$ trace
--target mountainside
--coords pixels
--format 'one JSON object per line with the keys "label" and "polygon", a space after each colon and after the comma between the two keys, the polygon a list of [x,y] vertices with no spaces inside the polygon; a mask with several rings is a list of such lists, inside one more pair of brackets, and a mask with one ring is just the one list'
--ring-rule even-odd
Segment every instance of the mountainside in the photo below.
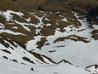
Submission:
{"label": "mountainside", "polygon": [[42,9],[46,11],[50,11],[48,10],[55,11],[65,11],[66,9],[75,10],[83,10],[90,9],[94,7],[98,6],[98,0],[83,0],[85,1],[81,0],[23,0],[25,1],[19,0],[0,0],[0,9],[4,10],[8,9],[13,10],[17,10],[18,11],[19,10],[30,11],[41,8]]}
{"label": "mountainside", "polygon": [[26,0],[22,1],[18,0],[1,0],[0,5],[0,67],[0,74],[18,74],[16,73],[23,74],[21,73],[28,74],[78,74],[97,74],[98,72],[98,58],[97,60],[98,54],[98,46],[97,48],[98,42],[98,13],[97,0],[89,0],[81,2],[81,0],[41,0],[43,1],[35,0]]}

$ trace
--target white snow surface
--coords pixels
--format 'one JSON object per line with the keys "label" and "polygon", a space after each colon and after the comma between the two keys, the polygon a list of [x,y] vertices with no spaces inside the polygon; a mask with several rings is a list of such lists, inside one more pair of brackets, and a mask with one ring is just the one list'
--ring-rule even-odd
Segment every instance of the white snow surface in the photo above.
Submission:
{"label": "white snow surface", "polygon": [[[76,66],[70,66],[72,65],[62,63],[57,65],[35,65],[37,66],[33,65],[27,65],[29,66],[18,64],[19,63],[14,63],[9,61],[3,60],[5,59],[0,59],[0,74],[18,74],[16,73],[21,74],[66,74],[64,73],[69,74],[90,74],[90,73],[80,68],[74,67]],[[31,71],[30,68],[33,67],[34,69],[34,71]]]}

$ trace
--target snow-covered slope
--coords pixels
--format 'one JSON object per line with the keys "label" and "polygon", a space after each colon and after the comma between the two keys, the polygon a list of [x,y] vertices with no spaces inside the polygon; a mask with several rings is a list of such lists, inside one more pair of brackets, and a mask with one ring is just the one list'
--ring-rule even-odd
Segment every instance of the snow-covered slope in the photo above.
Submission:
{"label": "snow-covered slope", "polygon": [[[98,58],[97,60],[98,54],[97,55],[98,50],[96,49],[98,49],[97,44],[98,46],[98,25],[93,25],[89,24],[83,16],[78,16],[78,13],[72,12],[71,13],[71,19],[68,15],[60,13],[60,12],[47,12],[42,11],[30,12],[27,13],[23,12],[17,12],[10,10],[6,10],[8,11],[0,11],[0,74],[18,74],[16,73],[23,74],[21,73],[28,74],[74,74],[89,74],[93,73],[97,74],[98,72],[95,64],[98,64]],[[94,65],[92,66],[89,65]]]}

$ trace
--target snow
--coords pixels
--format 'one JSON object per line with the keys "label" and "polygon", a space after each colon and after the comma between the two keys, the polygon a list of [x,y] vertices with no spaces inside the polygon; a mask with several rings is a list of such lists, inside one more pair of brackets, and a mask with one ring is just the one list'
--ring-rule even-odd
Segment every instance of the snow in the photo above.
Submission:
{"label": "snow", "polygon": [[18,28],[19,27],[15,26],[11,28],[18,29]]}
{"label": "snow", "polygon": [[50,26],[52,25],[48,23],[47,25],[46,23],[46,26]]}
{"label": "snow", "polygon": [[41,29],[36,29],[36,34],[42,34],[40,33]]}
{"label": "snow", "polygon": [[[50,43],[50,45],[45,46],[45,45],[41,48],[42,49],[38,51],[36,43],[37,43],[38,40],[39,42],[42,37],[41,36],[37,36],[33,38],[35,39],[28,41],[26,45],[28,50],[36,49],[35,50],[35,52],[37,52],[41,54],[44,54],[57,62],[63,59],[67,59],[66,60],[71,62],[73,64],[80,67],[78,68],[81,69],[84,71],[83,69],[85,69],[85,67],[91,64],[95,64],[95,63],[97,64],[98,63],[98,59],[96,59],[98,56],[97,51],[98,53],[98,47],[95,47],[98,45],[98,41],[93,39],[92,38],[91,31],[94,29],[89,29],[86,21],[84,20],[80,20],[78,19],[82,25],[82,26],[77,29],[78,28],[76,28],[72,25],[68,26],[64,28],[66,31],[62,33],[63,32],[58,31],[61,29],[57,28],[55,31],[55,34],[50,36],[46,37],[47,41],[46,43]],[[48,71],[43,73],[49,74],[47,73],[51,74],[52,69],[53,70],[57,71],[52,73],[56,74],[54,73],[61,74],[66,74],[64,73],[71,74],[83,74],[81,71],[80,69],[79,72],[77,68],[76,70],[77,67],[72,68],[74,67],[70,65],[68,65],[63,68],[63,66],[67,64],[62,64],[64,65],[62,66],[59,65],[59,69],[56,65],[54,69],[53,66],[48,69],[47,67],[48,70],[45,71]],[[64,41],[60,42],[62,41],[56,42],[58,43],[53,43],[57,38],[62,37],[66,37],[71,35],[74,35],[82,37],[87,38],[86,40],[90,41],[89,43],[85,43],[81,41],[76,41],[76,42],[72,40],[69,39],[68,41],[68,39]],[[44,57],[43,59],[47,62],[52,63]],[[51,51],[54,50],[57,52],[51,53],[49,53],[50,49]],[[35,69],[37,70],[36,73],[37,74],[39,70],[40,74],[41,73],[39,69]],[[83,73],[86,74],[88,74],[88,72],[85,72],[87,73]],[[65,46],[63,47],[58,47],[60,46]],[[62,68],[61,70],[60,67]],[[42,67],[41,70],[42,72]],[[63,70],[65,71],[60,71]],[[70,66],[72,67],[69,67]]]}
{"label": "snow", "polygon": [[37,42],[41,40],[42,36],[35,36],[34,39],[29,41],[25,44],[27,48],[27,50],[37,49]]}
{"label": "snow", "polygon": [[98,25],[94,25],[96,24],[93,25],[94,29],[98,29]]}
{"label": "snow", "polygon": [[16,23],[22,26],[25,30],[30,31],[30,29],[25,25],[30,25],[30,24],[19,22],[15,20]]}
{"label": "snow", "polygon": [[60,21],[64,21],[67,22],[69,21],[65,18],[64,18]]}
{"label": "snow", "polygon": [[2,29],[1,31],[0,29],[0,33],[7,33],[15,35],[25,35],[25,34],[17,32],[16,32],[9,30]]}
{"label": "snow", "polygon": [[48,64],[54,64],[52,63],[46,58],[42,56],[40,57],[43,57],[44,61]]}
{"label": "snow", "polygon": [[0,29],[4,29],[5,27],[1,22],[0,25]]}
{"label": "snow", "polygon": [[[14,47],[14,46],[10,44],[10,46],[14,48],[14,50],[10,49],[12,48],[8,48],[6,49],[6,47],[5,47],[1,44],[0,43],[0,47],[5,49],[7,50],[11,52],[11,55],[4,52],[0,50],[0,67],[1,65],[0,70],[0,74],[8,74],[12,73],[15,74],[19,73],[20,74],[24,73],[25,74],[29,74],[27,73],[32,74],[32,73],[35,74],[66,74],[64,73],[71,74],[91,74],[87,71],[86,71],[82,68],[77,67],[73,65],[69,64],[63,62],[59,64],[52,64],[49,60],[42,56],[45,61],[46,62],[50,64],[41,64],[36,61],[38,61],[42,62],[36,58],[32,55],[27,52],[27,51],[22,48],[15,43],[15,45],[17,45],[17,47]],[[21,59],[23,56],[29,57],[29,58],[33,60],[36,64],[32,64],[25,61]],[[2,56],[7,56],[9,60],[3,59]],[[12,59],[16,59],[18,61],[17,63],[10,60]],[[27,64],[25,65],[21,64],[21,62]],[[35,71],[31,71],[31,68],[35,69],[33,70]],[[10,42],[4,41],[7,43],[8,43]]]}
{"label": "snow", "polygon": [[43,28],[43,24],[44,25],[42,21],[44,17],[45,16],[40,17],[36,15],[33,15],[39,20],[39,24],[38,22],[37,27],[39,27]]}
{"label": "snow", "polygon": [[[98,41],[93,39],[92,39],[91,35],[92,37],[91,33],[93,30],[94,29],[89,29],[88,26],[89,25],[84,18],[84,20],[82,20],[78,19],[78,16],[75,14],[76,17],[81,24],[82,24],[81,27],[77,28],[74,27],[74,25],[70,25],[64,28],[67,31],[63,32],[63,33],[59,31],[59,29],[58,27],[55,31],[55,34],[50,36],[48,36],[46,37],[47,41],[47,43],[50,43],[50,45],[45,46],[45,45],[42,47],[40,51],[39,52],[36,44],[36,43],[43,37],[39,36],[34,37],[34,39],[27,42],[26,47],[27,45],[27,50],[30,50],[35,49],[35,52],[37,52],[41,54],[44,54],[57,62],[63,59],[65,59],[69,61],[80,68],[85,69],[85,67],[89,65],[89,64],[93,64],[98,63],[98,59],[96,59],[98,56],[97,51],[98,53],[98,47],[95,47],[98,45]],[[52,70],[49,68],[50,69],[46,72],[44,73],[49,74],[47,73],[51,74],[51,72],[53,70],[58,71],[60,72],[54,72],[54,74],[56,73],[59,74],[66,74],[64,73],[71,74],[83,74],[80,69],[79,72],[77,68],[75,73],[75,67],[73,70],[73,66],[70,65],[69,66],[65,67],[64,68],[62,67],[67,64],[62,64],[64,65],[62,66],[59,66],[59,68],[56,66],[56,68],[53,68],[52,66]],[[66,40],[62,42],[59,41],[58,43],[53,43],[54,41],[60,37],[66,37],[71,35],[74,35],[86,38],[87,41],[91,41],[89,43],[85,43],[81,41],[77,41],[76,43],[75,41],[68,39],[70,40]],[[40,23],[38,25],[42,27],[42,19],[44,17],[41,17],[41,18],[36,16],[36,19],[37,17],[40,21]],[[57,51],[53,53],[49,53],[50,50],[54,50]],[[48,62],[51,62],[48,60],[44,57],[43,59]],[[39,28],[38,30],[37,28],[36,32],[40,32]],[[40,73],[41,73],[39,69],[37,69]],[[58,47],[60,46],[65,46],[63,47]],[[88,74],[88,72],[87,72],[84,74]],[[62,68],[62,69],[60,69],[60,67]],[[70,66],[71,66],[72,67],[68,67]],[[60,71],[63,70],[65,71]],[[36,74],[38,73],[37,71]],[[71,70],[73,71],[70,71]]]}
{"label": "snow", "polygon": [[29,22],[31,21],[31,18],[27,18],[26,21]]}
{"label": "snow", "polygon": [[47,18],[45,18],[46,21],[51,21]]}
{"label": "snow", "polygon": [[[13,59],[17,60],[17,63],[22,63],[27,64],[30,65],[28,64],[32,65],[32,63],[29,63],[29,62],[22,59],[23,57],[27,57],[32,60],[33,60],[33,62],[37,64],[42,63],[44,62],[42,62],[38,59],[29,53],[21,47],[15,43],[14,44],[18,47],[15,47],[8,42],[6,40],[5,42],[11,45],[9,46],[11,47],[7,48],[2,44],[0,44],[1,49],[0,50],[0,54],[1,52],[0,57],[6,56],[6,58],[7,56],[9,60],[13,60]],[[3,49],[6,50],[10,52],[11,54],[6,53],[1,50]],[[13,49],[14,49],[14,50],[13,51]]]}
{"label": "snow", "polygon": [[98,74],[98,67],[96,68],[95,69],[95,65],[92,65],[88,67],[84,70],[86,70],[92,73],[93,74]]}
{"label": "snow", "polygon": [[[75,65],[79,66],[80,67],[85,67],[89,65],[90,64],[98,64],[98,59],[96,59],[98,56],[97,51],[98,53],[98,47],[96,47],[98,44],[98,40],[94,40],[91,36],[92,36],[91,33],[91,31],[94,29],[89,29],[88,26],[87,22],[84,21],[86,20],[82,20],[78,19],[82,25],[81,27],[77,29],[73,27],[71,28],[69,27],[71,26],[69,26],[64,29],[68,30],[64,32],[63,33],[58,30],[55,30],[55,34],[51,36],[48,36],[47,39],[47,43],[48,43],[51,45],[43,46],[41,52],[39,52],[45,54],[53,59],[53,60],[58,61],[59,61],[65,58],[66,59]],[[60,42],[60,41],[57,43],[53,43],[55,40],[61,37],[66,37],[72,35],[74,35],[82,37],[87,38],[86,40],[91,42],[87,43],[85,43],[81,41],[75,41],[66,39],[65,41]],[[50,52],[47,52],[51,50],[55,50],[57,52],[53,53],[48,53]],[[64,46],[65,44],[65,47],[57,47],[60,46]],[[83,31],[78,31],[78,30],[82,30]],[[69,30],[72,29],[72,31]]]}
{"label": "snow", "polygon": [[[39,67],[39,69],[35,72],[35,74],[39,74],[40,73],[40,74],[65,74],[66,73],[66,74],[89,74],[89,72],[87,72],[79,68],[75,67],[68,64],[62,63],[57,65],[45,66],[45,67],[42,67],[41,68]],[[47,67],[47,68],[46,67]],[[46,69],[45,69],[46,68]]]}
{"label": "snow", "polygon": [[35,65],[37,66],[33,65],[32,66],[34,67],[34,71],[32,71],[30,70],[31,66],[29,65],[30,66],[24,65],[20,65],[22,64],[15,63],[8,61],[7,61],[3,59],[3,60],[4,61],[0,60],[0,67],[1,65],[0,69],[0,73],[3,74],[12,74],[10,73],[14,74],[18,74],[16,73],[20,74],[24,73],[22,74],[33,74],[31,73],[36,74],[66,74],[64,73],[69,74],[90,74],[90,73],[82,69],[78,68],[74,66],[70,66],[72,65],[62,63],[58,65],[39,65],[41,66]]}
{"label": "snow", "polygon": [[21,17],[24,15],[23,13],[19,12],[15,12],[11,10],[7,10],[7,11],[2,13],[2,14],[6,19],[6,21],[8,21],[12,20],[13,16],[13,15],[10,14],[15,14]]}
{"label": "snow", "polygon": [[29,66],[27,66],[20,64],[9,61],[8,61],[4,59],[0,59],[0,74],[18,74],[16,73],[20,74],[24,73],[22,74],[29,74],[27,73],[31,74],[33,73],[29,71]]}

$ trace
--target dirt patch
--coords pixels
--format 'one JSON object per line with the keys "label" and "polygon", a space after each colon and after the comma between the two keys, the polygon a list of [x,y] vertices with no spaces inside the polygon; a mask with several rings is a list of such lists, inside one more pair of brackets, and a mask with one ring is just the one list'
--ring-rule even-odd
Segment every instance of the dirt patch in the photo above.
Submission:
{"label": "dirt patch", "polygon": [[93,30],[92,33],[92,38],[95,38],[93,39],[98,40],[98,30]]}
{"label": "dirt patch", "polygon": [[28,62],[35,64],[35,63],[28,58],[27,57],[23,57],[22,59]]}
{"label": "dirt patch", "polygon": [[1,49],[2,51],[7,53],[10,54],[11,54],[11,52],[7,50],[3,49]]}
{"label": "dirt patch", "polygon": [[65,8],[74,10],[79,11],[77,10],[82,10],[89,9],[93,7],[98,6],[98,0],[87,0],[83,1],[79,0],[23,0],[25,1],[19,0],[1,0],[0,3],[0,9],[4,10],[9,9],[16,10],[20,10],[31,11],[35,9],[37,10],[40,9],[50,11],[65,11]]}
{"label": "dirt patch", "polygon": [[98,7],[95,7],[93,8],[87,11],[89,12],[86,14],[87,21],[91,24],[98,24]]}
{"label": "dirt patch", "polygon": [[54,43],[61,41],[63,41],[67,39],[69,39],[75,41],[82,41],[86,43],[90,42],[87,40],[86,39],[86,38],[75,35],[71,35],[66,37],[61,37],[55,40]]}
{"label": "dirt patch", "polygon": [[42,47],[45,43],[47,41],[46,38],[40,38],[42,39],[38,42],[37,43],[38,47],[37,45],[37,48],[41,49]]}

